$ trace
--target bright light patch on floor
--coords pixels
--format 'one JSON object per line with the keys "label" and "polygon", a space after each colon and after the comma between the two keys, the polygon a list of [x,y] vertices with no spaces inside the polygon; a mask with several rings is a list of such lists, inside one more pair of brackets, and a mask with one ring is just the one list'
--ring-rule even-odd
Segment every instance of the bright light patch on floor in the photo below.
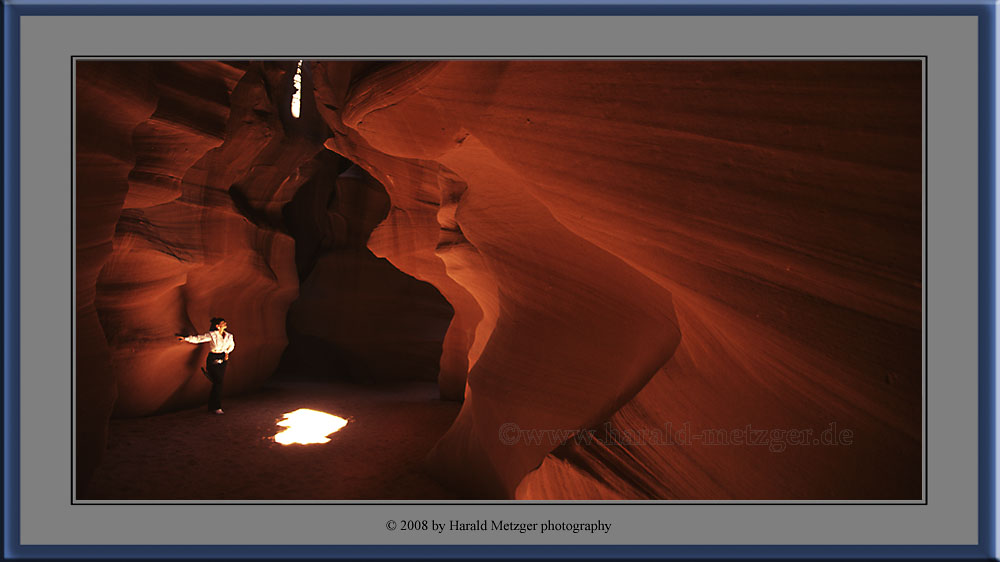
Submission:
{"label": "bright light patch on floor", "polygon": [[302,61],[299,59],[297,66],[296,72],[293,79],[293,83],[295,90],[292,97],[291,106],[291,113],[294,118],[299,118],[300,114],[301,96],[302,72],[301,73]]}
{"label": "bright light patch on floor", "polygon": [[331,441],[327,436],[342,429],[348,422],[345,418],[305,408],[284,414],[284,419],[278,422],[277,425],[287,428],[274,436],[275,441],[284,445],[295,444],[321,444]]}

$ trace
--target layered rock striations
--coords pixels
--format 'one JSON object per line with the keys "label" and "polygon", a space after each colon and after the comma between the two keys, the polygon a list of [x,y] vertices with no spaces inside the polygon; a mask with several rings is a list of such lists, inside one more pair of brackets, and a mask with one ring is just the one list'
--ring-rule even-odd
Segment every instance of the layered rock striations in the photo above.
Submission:
{"label": "layered rock striations", "polygon": [[75,424],[77,435],[77,485],[88,482],[106,444],[108,421],[116,395],[115,379],[109,368],[110,350],[95,307],[97,278],[103,265],[111,255],[115,226],[128,190],[128,176],[135,163],[135,153],[131,145],[132,131],[147,119],[155,109],[157,95],[151,83],[151,73],[147,63],[117,63],[82,62],[77,66],[76,107],[76,244],[76,354],[77,372]]}
{"label": "layered rock striations", "polygon": [[[77,64],[77,327],[77,382],[76,421],[79,487],[83,491],[106,446],[108,418],[150,415],[200,405],[207,396],[209,383],[199,372],[209,348],[178,342],[175,336],[207,332],[210,316],[226,317],[237,345],[226,374],[225,393],[232,394],[257,388],[284,363],[312,377],[349,377],[366,383],[387,379],[434,379],[452,309],[433,287],[407,276],[365,248],[368,236],[389,210],[385,188],[349,161],[322,148],[331,131],[318,113],[311,65],[303,63],[300,116],[291,114],[297,61],[252,62],[184,61],[154,62],[82,61]],[[378,69],[379,63],[349,63],[341,75]]]}
{"label": "layered rock striations", "polygon": [[286,342],[284,317],[299,288],[294,263],[294,243],[281,222],[281,208],[308,178],[303,176],[328,133],[318,118],[294,121],[288,112],[294,63],[229,63],[206,61],[120,63],[82,60],[77,66],[77,272],[77,386],[78,482],[84,483],[102,450],[108,417],[144,415],[194,405],[204,400],[209,382],[198,372],[208,348],[176,342],[175,335],[206,332],[210,316],[226,316],[234,330],[238,346],[227,373],[227,392],[251,389],[273,373]]}
{"label": "layered rock striations", "polygon": [[[387,189],[393,205],[367,245],[401,270],[436,286],[454,309],[441,360],[440,385],[445,396],[465,395],[462,413],[428,458],[433,471],[474,498],[889,499],[921,497],[921,67],[917,61],[454,61],[394,63],[346,80],[344,62],[317,62],[316,101],[333,134],[325,146],[359,164]],[[809,441],[793,445],[674,443],[614,438],[624,433],[676,432],[686,426],[689,434],[747,429],[812,432]],[[589,444],[565,437],[588,427],[599,439]],[[814,443],[832,423],[838,444]]]}

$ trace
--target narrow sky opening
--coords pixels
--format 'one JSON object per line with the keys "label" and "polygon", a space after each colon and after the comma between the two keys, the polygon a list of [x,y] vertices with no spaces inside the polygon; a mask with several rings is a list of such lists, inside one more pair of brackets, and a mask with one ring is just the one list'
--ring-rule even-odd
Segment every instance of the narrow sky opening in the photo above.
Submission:
{"label": "narrow sky opening", "polygon": [[294,76],[293,83],[295,90],[292,97],[291,104],[291,113],[294,118],[298,118],[300,117],[302,73],[301,70],[302,64],[302,60],[299,60],[297,65],[296,72]]}

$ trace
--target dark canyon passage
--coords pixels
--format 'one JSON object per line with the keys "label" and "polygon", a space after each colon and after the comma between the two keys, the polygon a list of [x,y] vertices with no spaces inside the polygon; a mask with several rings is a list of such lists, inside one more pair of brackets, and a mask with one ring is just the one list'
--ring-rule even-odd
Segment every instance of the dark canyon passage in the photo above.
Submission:
{"label": "dark canyon passage", "polygon": [[[201,464],[228,455],[261,471],[221,492],[187,491],[206,499],[455,499],[920,499],[922,492],[922,68],[919,61],[303,61],[300,112],[292,114],[297,61],[188,61],[76,61],[76,467],[78,495],[87,498],[174,498],[170,491],[137,488],[135,481],[177,450],[192,447],[161,481],[168,489]],[[309,401],[356,412],[348,428],[308,454],[267,442],[282,407]],[[227,318],[238,343],[226,376],[226,399],[238,405],[221,420],[201,414],[209,385],[199,371],[207,350],[176,342],[174,335],[206,332],[211,315]],[[284,461],[300,467],[302,479],[343,472],[344,459],[360,460],[352,468],[356,486],[305,489],[274,486]]]}

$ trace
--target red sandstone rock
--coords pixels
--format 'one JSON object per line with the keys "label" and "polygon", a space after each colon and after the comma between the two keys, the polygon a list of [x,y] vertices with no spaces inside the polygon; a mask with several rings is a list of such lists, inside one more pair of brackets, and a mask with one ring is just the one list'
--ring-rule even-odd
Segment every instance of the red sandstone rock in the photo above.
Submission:
{"label": "red sandstone rock", "polygon": [[205,400],[208,384],[198,371],[207,349],[177,342],[173,335],[207,331],[209,316],[226,316],[238,341],[226,380],[228,393],[252,388],[271,375],[285,346],[284,316],[297,291],[292,238],[279,227],[281,206],[305,179],[295,173],[320,151],[327,130],[312,112],[309,126],[292,121],[286,109],[267,100],[291,95],[288,73],[295,63],[224,63],[208,61],[124,63],[87,61],[78,63],[77,102],[77,308],[77,419],[78,483],[85,484],[102,451],[108,415],[144,415],[193,405]]}
{"label": "red sandstone rock", "polygon": [[[113,253],[98,278],[97,308],[111,347],[111,370],[117,378],[118,397],[114,412],[123,416],[142,415],[196,404],[204,398],[208,383],[198,372],[207,348],[178,344],[173,334],[206,332],[210,316],[225,316],[236,336],[237,348],[227,371],[226,386],[231,393],[255,387],[272,373],[285,346],[284,315],[297,293],[293,239],[281,229],[281,205],[291,199],[301,179],[295,173],[319,151],[318,135],[296,130],[286,109],[266,101],[281,96],[285,69],[255,63],[245,71],[215,62],[153,64],[159,80],[169,82],[151,119],[135,129],[135,146],[157,152],[136,162],[156,161],[133,173],[126,204],[117,226]],[[161,179],[151,180],[153,168]]]}
{"label": "red sandstone rock", "polygon": [[77,64],[76,115],[76,279],[76,382],[77,484],[79,488],[88,481],[105,446],[108,422],[115,398],[115,380],[109,369],[110,353],[94,302],[97,276],[112,251],[111,239],[128,190],[127,176],[135,164],[135,154],[131,144],[131,132],[152,114],[156,104],[156,93],[152,86],[151,73],[146,62],[113,63],[82,61]]}
{"label": "red sandstone rock", "polygon": [[[919,63],[841,61],[481,62],[395,63],[352,82],[344,102],[322,112],[334,133],[326,146],[355,161],[385,185],[394,207],[368,244],[402,270],[437,285],[463,321],[455,349],[472,349],[466,399],[459,419],[430,456],[432,470],[476,497],[565,498],[593,497],[883,499],[920,498],[921,88]],[[855,432],[855,445],[770,452],[758,447],[586,447],[554,443],[503,445],[497,435],[505,422],[527,429],[573,429],[605,423],[623,430],[689,423],[697,429],[757,427],[822,431],[830,421]],[[343,84],[318,81],[318,98],[343,98]],[[442,372],[442,387],[462,377]]]}
{"label": "red sandstone rock", "polygon": [[[351,164],[321,147],[331,132],[317,113],[311,66],[305,63],[300,119],[290,115],[295,61],[261,63],[188,61],[135,63],[81,62],[78,68],[77,131],[78,259],[78,381],[77,419],[78,483],[83,489],[103,452],[109,416],[141,416],[195,406],[205,401],[209,384],[199,372],[208,348],[178,342],[174,335],[205,332],[210,316],[225,316],[237,341],[226,375],[226,395],[256,388],[275,372],[286,349],[286,316],[295,301],[291,331],[311,359],[309,374],[381,378],[434,378],[451,310],[434,288],[406,276],[364,248],[370,231],[384,218],[389,202],[383,187],[363,173],[340,174]],[[346,349],[355,373],[328,362],[316,370],[316,361],[336,357],[337,349]],[[309,280],[302,296],[299,292],[299,277]],[[358,63],[345,68],[363,70],[374,65]]]}

